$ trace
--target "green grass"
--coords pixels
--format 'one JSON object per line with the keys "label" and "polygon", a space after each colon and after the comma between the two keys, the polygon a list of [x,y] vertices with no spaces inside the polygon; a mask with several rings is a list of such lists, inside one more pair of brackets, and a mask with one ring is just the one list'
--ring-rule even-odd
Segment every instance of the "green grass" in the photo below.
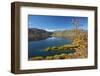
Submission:
{"label": "green grass", "polygon": [[75,50],[73,49],[78,47],[78,45],[66,45],[68,44],[62,46],[56,47],[57,46],[51,47],[49,47],[43,50],[47,51],[60,51],[71,50]]}

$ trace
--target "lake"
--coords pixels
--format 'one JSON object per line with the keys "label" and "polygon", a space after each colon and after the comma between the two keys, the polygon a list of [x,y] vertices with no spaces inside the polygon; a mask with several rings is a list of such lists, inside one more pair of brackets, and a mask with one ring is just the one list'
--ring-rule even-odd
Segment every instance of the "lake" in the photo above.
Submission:
{"label": "lake", "polygon": [[35,41],[29,41],[28,44],[28,57],[29,59],[34,56],[45,56],[43,57],[47,56],[51,56],[57,54],[65,53],[68,54],[74,52],[70,50],[68,51],[69,50],[66,51],[59,51],[61,52],[53,51],[47,51],[49,52],[44,51],[45,48],[55,46],[61,46],[65,44],[71,44],[71,40],[63,38],[51,37],[43,40]]}

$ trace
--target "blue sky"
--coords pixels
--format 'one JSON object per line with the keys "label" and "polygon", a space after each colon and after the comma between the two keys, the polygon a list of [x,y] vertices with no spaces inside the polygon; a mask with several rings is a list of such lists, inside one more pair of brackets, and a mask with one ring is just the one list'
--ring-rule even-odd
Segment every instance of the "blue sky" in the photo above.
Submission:
{"label": "blue sky", "polygon": [[88,17],[81,17],[67,16],[51,16],[47,15],[49,16],[39,15],[28,15],[28,27],[30,28],[34,28],[43,29],[49,31],[65,30],[70,30],[74,28],[73,23],[72,25],[72,20],[75,19],[79,20],[79,24],[80,24],[79,28],[86,30],[88,29]]}

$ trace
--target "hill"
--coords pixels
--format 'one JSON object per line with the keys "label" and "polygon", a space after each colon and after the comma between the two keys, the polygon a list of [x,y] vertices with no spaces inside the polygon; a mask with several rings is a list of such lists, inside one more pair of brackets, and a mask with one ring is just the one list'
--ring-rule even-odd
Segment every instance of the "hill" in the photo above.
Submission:
{"label": "hill", "polygon": [[53,33],[51,32],[49,32],[45,30],[41,29],[33,28],[29,28],[28,31],[28,39],[29,41],[34,40],[34,41],[39,40],[45,39],[49,37],[51,37],[49,36]]}

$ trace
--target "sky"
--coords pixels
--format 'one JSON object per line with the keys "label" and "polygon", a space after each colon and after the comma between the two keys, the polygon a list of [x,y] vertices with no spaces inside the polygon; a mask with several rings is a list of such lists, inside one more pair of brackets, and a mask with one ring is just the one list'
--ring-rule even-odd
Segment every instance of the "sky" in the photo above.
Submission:
{"label": "sky", "polygon": [[74,19],[78,20],[79,26],[78,28],[86,30],[88,29],[88,17],[81,17],[67,16],[57,16],[43,15],[28,15],[28,28],[34,28],[43,29],[47,31],[53,31],[66,30],[70,30],[74,28],[75,28],[75,27],[72,22],[73,18]]}

